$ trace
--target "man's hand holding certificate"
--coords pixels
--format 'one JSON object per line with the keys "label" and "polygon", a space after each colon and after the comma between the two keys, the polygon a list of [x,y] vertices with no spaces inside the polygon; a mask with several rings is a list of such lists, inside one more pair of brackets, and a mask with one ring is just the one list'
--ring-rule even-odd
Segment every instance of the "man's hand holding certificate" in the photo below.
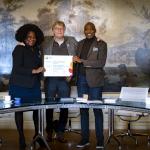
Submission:
{"label": "man's hand holding certificate", "polygon": [[73,72],[73,65],[72,56],[54,55],[44,55],[44,68],[47,70],[44,72],[44,76],[51,77],[68,77],[72,76]]}

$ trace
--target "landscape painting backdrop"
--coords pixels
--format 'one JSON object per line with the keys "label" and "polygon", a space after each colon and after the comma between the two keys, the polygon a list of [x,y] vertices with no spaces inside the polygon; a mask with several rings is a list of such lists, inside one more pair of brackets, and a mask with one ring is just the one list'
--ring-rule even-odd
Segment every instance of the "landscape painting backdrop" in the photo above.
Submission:
{"label": "landscape painting backdrop", "polygon": [[8,90],[8,81],[12,66],[12,58],[11,54],[14,48],[17,43],[14,38],[15,32],[20,26],[26,23],[34,23],[38,25],[43,31],[45,35],[52,35],[51,29],[52,25],[56,20],[60,20],[64,21],[67,27],[66,31],[66,35],[73,36],[78,40],[84,39],[83,28],[85,23],[89,21],[93,22],[96,26],[97,30],[96,36],[100,39],[102,39],[107,42],[108,46],[108,51],[107,62],[105,68],[106,73],[105,80],[105,84],[104,91],[120,91],[121,86],[136,86],[149,87],[150,83],[150,0],[81,0],[38,0],[34,1],[28,0],[0,0],[0,91],[4,91]]}

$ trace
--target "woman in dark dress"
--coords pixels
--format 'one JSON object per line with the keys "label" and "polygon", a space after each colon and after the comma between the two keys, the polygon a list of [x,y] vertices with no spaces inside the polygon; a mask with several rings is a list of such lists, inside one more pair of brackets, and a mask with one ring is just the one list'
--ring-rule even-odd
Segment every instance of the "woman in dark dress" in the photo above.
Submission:
{"label": "woman in dark dress", "polygon": [[[41,92],[40,85],[41,75],[44,70],[42,66],[42,58],[41,53],[39,48],[42,41],[43,41],[44,37],[43,33],[40,28],[33,24],[26,24],[24,25],[18,29],[15,36],[16,40],[23,43],[23,45],[17,45],[13,51],[12,55],[13,59],[13,65],[9,83],[9,93],[12,99],[19,98],[22,100],[26,101],[41,100]],[[26,145],[25,140],[23,129],[23,111],[21,111],[15,113],[15,120],[17,128],[19,135],[19,146],[21,150],[25,149]],[[38,114],[37,110],[33,110],[33,117],[35,128],[35,135],[38,134]]]}

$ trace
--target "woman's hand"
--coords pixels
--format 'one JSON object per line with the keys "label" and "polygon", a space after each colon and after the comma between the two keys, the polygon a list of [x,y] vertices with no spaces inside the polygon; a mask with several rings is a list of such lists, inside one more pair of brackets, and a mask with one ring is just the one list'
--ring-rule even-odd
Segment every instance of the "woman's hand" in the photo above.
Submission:
{"label": "woman's hand", "polygon": [[40,67],[36,69],[34,69],[32,70],[32,74],[37,74],[43,72],[45,72],[45,68],[44,67]]}

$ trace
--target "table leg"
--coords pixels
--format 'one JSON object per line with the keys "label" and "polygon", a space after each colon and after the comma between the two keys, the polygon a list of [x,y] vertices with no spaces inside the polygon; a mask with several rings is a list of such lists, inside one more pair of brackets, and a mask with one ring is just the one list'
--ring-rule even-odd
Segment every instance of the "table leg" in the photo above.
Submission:
{"label": "table leg", "polygon": [[118,145],[118,148],[121,149],[121,144],[119,140],[118,140],[114,134],[114,110],[112,109],[108,109],[108,125],[109,135],[107,140],[105,146],[110,143],[111,139],[114,139]]}
{"label": "table leg", "polygon": [[34,149],[33,148],[34,143],[39,139],[41,139],[44,143],[47,149],[50,150],[51,150],[51,149],[48,144],[44,136],[44,109],[39,109],[38,112],[38,118],[39,116],[38,125],[39,129],[38,130],[38,135],[34,138],[29,147],[30,150]]}

